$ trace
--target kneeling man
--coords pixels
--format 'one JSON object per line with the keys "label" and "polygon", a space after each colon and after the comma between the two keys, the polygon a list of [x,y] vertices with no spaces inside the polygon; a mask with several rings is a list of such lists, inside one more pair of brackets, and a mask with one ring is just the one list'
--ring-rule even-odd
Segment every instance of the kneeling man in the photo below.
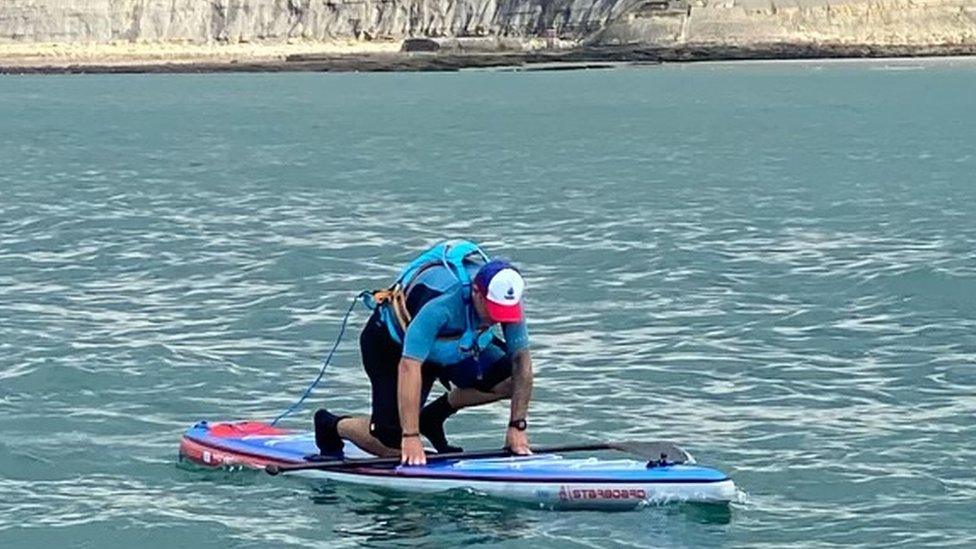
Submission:
{"label": "kneeling man", "polygon": [[[341,452],[344,438],[379,456],[400,456],[403,463],[422,466],[427,461],[419,435],[423,434],[439,452],[461,451],[447,442],[443,427],[445,420],[459,409],[511,398],[510,418],[504,444],[515,454],[530,454],[526,418],[533,385],[533,374],[522,304],[525,283],[517,268],[505,259],[490,259],[472,242],[460,241],[439,244],[407,265],[392,288],[374,294],[375,309],[360,336],[361,357],[372,387],[372,412],[370,417],[337,416],[322,408],[315,415],[316,442],[323,455]],[[421,409],[436,379],[440,379],[450,390]],[[503,340],[492,332],[499,325]]]}

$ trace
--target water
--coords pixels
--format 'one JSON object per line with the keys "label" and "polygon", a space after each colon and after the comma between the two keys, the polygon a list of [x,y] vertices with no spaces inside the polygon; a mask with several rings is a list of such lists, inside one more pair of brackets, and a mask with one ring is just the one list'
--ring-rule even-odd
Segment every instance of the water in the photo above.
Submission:
{"label": "water", "polygon": [[[974,546],[976,424],[976,180],[974,65],[957,61],[889,66],[885,63],[727,64],[561,73],[351,74],[48,77],[0,79],[0,545],[4,547],[310,547],[412,545],[683,547]],[[313,377],[354,292],[382,286],[411,254],[442,236],[468,236],[518,260],[526,272],[537,379],[529,432],[537,445],[613,437],[672,438],[735,478],[745,494],[728,509],[680,505],[628,513],[558,512],[530,509],[466,494],[426,497],[337,486],[316,487],[259,474],[204,474],[174,466],[180,432],[198,419],[271,418],[287,406]],[[366,411],[368,389],[352,336],[312,400],[348,412]],[[460,413],[448,428],[468,448],[499,446],[508,412],[499,405]],[[310,406],[288,423],[306,425]]]}

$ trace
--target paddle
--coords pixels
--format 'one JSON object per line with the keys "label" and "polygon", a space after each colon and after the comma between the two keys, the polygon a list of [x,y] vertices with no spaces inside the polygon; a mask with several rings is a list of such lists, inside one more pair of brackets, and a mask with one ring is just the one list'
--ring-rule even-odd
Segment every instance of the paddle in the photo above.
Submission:
{"label": "paddle", "polygon": [[[613,450],[631,454],[648,460],[648,467],[670,464],[680,464],[694,461],[692,456],[674,443],[666,441],[624,441],[620,442],[605,442],[560,446],[538,447],[533,449],[534,454],[549,454],[594,451]],[[270,475],[277,475],[284,472],[308,470],[320,470],[339,469],[363,466],[376,466],[397,465],[401,464],[401,457],[355,459],[345,459],[288,465],[269,464],[264,470]],[[428,463],[436,461],[509,457],[516,456],[508,448],[497,450],[486,450],[452,453],[428,454],[427,459]]]}

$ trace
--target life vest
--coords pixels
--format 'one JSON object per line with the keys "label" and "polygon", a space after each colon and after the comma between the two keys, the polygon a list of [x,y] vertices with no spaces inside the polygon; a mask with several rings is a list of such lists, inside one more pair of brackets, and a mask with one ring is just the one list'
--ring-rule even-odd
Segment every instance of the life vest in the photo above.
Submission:
{"label": "life vest", "polygon": [[421,287],[425,289],[424,303],[461,285],[465,302],[467,325],[464,333],[446,337],[458,340],[460,346],[476,347],[481,336],[471,320],[470,288],[472,281],[472,276],[468,269],[486,263],[489,259],[486,253],[475,243],[464,240],[452,240],[438,243],[418,256],[402,269],[394,283],[388,288],[367,293],[363,300],[370,309],[379,309],[393,339],[402,344],[407,329],[413,317],[408,303],[412,304],[413,292]]}

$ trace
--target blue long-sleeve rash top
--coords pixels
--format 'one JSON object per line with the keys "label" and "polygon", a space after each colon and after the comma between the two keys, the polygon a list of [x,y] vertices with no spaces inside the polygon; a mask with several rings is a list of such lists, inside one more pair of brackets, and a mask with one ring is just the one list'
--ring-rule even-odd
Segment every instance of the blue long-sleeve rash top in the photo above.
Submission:
{"label": "blue long-sleeve rash top", "polygon": [[[404,339],[402,356],[422,362],[427,361],[450,366],[474,355],[474,334],[465,333],[468,326],[478,327],[479,320],[473,307],[466,306],[463,293],[465,289],[459,285],[423,305],[408,326]],[[517,352],[528,348],[529,344],[528,332],[524,321],[516,323],[501,323],[502,333],[510,356],[514,356]],[[488,349],[492,339],[491,330],[486,330],[478,335],[478,349]]]}

